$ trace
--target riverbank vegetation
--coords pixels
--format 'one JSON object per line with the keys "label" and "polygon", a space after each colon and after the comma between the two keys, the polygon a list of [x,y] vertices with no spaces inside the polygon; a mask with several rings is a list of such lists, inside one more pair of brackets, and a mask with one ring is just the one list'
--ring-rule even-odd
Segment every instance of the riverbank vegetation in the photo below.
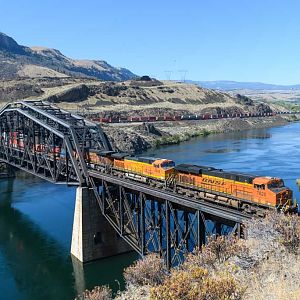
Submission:
{"label": "riverbank vegetation", "polygon": [[279,106],[280,106],[287,110],[287,111],[292,112],[300,111],[300,105],[298,103],[290,101],[286,101],[280,100],[282,101],[274,101],[270,102],[276,105]]}
{"label": "riverbank vegetation", "polygon": [[292,114],[293,115],[289,115],[285,116],[285,119],[289,122],[296,122],[300,121],[300,115]]}
{"label": "riverbank vegetation", "polygon": [[153,142],[155,147],[160,147],[158,146],[177,144],[190,140],[190,139],[195,137],[206,136],[212,133],[205,129],[201,129],[203,130],[197,130],[190,133],[178,134],[177,134],[170,136],[166,136],[157,139]]}
{"label": "riverbank vegetation", "polygon": [[[175,299],[208,300],[249,300],[276,299],[280,300],[291,299],[300,299],[300,262],[299,258],[300,252],[300,220],[298,216],[283,215],[275,213],[269,213],[265,219],[253,219],[245,225],[245,232],[247,239],[242,240],[232,235],[218,237],[214,236],[208,237],[207,245],[200,250],[196,249],[186,257],[185,261],[180,267],[174,268],[169,272],[165,268],[163,262],[158,256],[151,254],[140,260],[125,270],[124,275],[126,283],[126,290],[117,294],[114,298],[119,300],[132,299],[156,299],[171,300]],[[112,299],[111,291],[106,287],[97,287],[92,291],[82,295],[77,299],[102,300],[108,300]]]}
{"label": "riverbank vegetation", "polygon": [[220,119],[216,119],[196,121],[159,122],[154,124],[138,124],[140,125],[129,124],[121,125],[111,124],[103,126],[103,129],[105,133],[109,138],[114,148],[120,152],[141,153],[148,150],[153,147],[159,147],[165,145],[180,144],[178,143],[184,142],[196,137],[207,136],[211,134],[220,133],[233,132],[251,129],[265,128],[284,125],[288,123],[287,116],[286,114],[284,118],[280,114],[280,116],[247,118]]}

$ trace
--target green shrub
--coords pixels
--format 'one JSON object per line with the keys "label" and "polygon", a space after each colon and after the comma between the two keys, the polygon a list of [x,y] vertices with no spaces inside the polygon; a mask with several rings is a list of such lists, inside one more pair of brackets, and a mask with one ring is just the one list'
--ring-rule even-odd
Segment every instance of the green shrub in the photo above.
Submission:
{"label": "green shrub", "polygon": [[209,135],[211,133],[205,129],[197,131],[194,131],[190,133],[185,133],[182,135],[177,134],[170,136],[160,138],[155,140],[153,143],[155,147],[158,147],[162,145],[167,145],[178,144],[182,142],[187,141],[194,137],[205,136]]}

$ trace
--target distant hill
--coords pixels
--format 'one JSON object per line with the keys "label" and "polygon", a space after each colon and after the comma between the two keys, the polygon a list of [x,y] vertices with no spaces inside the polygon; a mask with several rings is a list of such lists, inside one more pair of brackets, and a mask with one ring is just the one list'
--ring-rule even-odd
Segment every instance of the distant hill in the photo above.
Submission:
{"label": "distant hill", "polygon": [[27,77],[31,78],[48,77],[62,78],[63,77],[83,77],[96,78],[101,80],[116,81],[121,81],[133,78],[137,76],[127,69],[123,68],[117,68],[110,65],[105,61],[101,60],[82,60],[72,59],[65,56],[58,50],[41,47],[28,47],[20,45],[12,38],[0,32],[0,79],[11,79]]}
{"label": "distant hill", "polygon": [[239,90],[244,90],[242,89],[251,90],[300,90],[300,84],[296,85],[283,85],[269,84],[257,82],[247,82],[225,81],[191,81],[191,80],[187,82],[198,84],[199,86],[211,89],[222,90],[226,91]]}

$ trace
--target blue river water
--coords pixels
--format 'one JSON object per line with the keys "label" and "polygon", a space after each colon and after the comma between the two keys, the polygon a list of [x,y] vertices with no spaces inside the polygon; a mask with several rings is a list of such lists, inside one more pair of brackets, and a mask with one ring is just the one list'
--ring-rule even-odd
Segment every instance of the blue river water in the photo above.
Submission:
{"label": "blue river water", "polygon": [[210,166],[227,170],[236,171],[258,175],[277,177],[284,179],[286,186],[292,188],[295,196],[300,201],[300,194],[299,189],[296,183],[296,179],[300,177],[300,123],[292,123],[287,125],[278,127],[227,133],[210,135],[201,138],[197,138],[181,144],[163,147],[146,152],[146,155],[172,159],[177,163],[187,163]]}
{"label": "blue river water", "polygon": [[[83,268],[70,258],[70,250],[75,194],[75,188],[54,185],[23,173],[19,173],[14,180],[0,180],[0,299],[14,299],[18,300],[29,299],[73,299],[80,292],[86,288],[91,289],[94,285],[108,284],[114,291],[123,286],[122,275],[123,269],[134,261],[138,257],[135,253],[131,253],[97,261],[87,265]],[[295,182],[296,178],[300,178],[300,123],[293,123],[289,125],[267,129],[253,130],[222,134],[217,134],[195,139],[185,143],[149,150],[145,155],[154,155],[158,157],[174,159],[177,163],[188,163],[213,166],[224,169],[269,176],[277,176],[283,178],[287,186],[293,189],[295,197],[300,200],[300,192]]]}

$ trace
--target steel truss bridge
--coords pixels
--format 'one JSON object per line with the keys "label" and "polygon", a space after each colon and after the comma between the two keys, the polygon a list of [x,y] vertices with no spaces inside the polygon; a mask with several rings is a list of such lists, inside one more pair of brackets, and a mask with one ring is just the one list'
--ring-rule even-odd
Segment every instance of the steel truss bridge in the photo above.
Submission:
{"label": "steel truss bridge", "polygon": [[[160,189],[102,172],[91,169],[86,162],[83,154],[86,149],[111,150],[112,148],[105,134],[100,126],[81,117],[42,101],[19,101],[5,105],[0,111],[0,162],[27,172],[56,184],[62,184],[84,186],[89,186],[93,191],[103,215],[121,237],[136,251],[142,256],[151,252],[159,253],[165,260],[168,267],[179,264],[183,261],[185,254],[204,244],[208,236],[214,234],[226,234],[233,231],[240,237],[242,222],[250,216],[235,209],[207,201],[198,195],[193,194],[178,194],[172,190]],[[60,155],[55,152],[59,149]]]}

